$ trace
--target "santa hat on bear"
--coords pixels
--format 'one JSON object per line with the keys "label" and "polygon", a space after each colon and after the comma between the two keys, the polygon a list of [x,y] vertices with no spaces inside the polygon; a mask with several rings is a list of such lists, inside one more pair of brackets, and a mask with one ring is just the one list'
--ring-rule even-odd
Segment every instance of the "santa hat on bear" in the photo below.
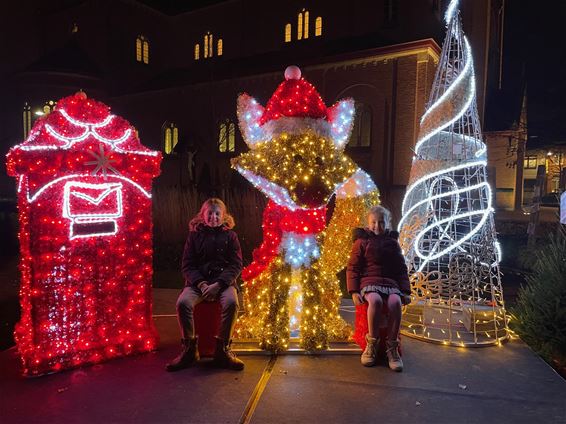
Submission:
{"label": "santa hat on bear", "polygon": [[238,97],[237,112],[241,132],[248,146],[253,149],[258,143],[266,142],[283,133],[292,134],[300,134],[309,129],[321,136],[330,138],[339,149],[344,147],[350,135],[354,119],[354,99],[342,99],[330,107],[326,106],[316,88],[310,83],[301,77],[301,70],[296,66],[289,66],[285,71],[285,80],[278,87],[264,108],[259,102],[244,92]]}

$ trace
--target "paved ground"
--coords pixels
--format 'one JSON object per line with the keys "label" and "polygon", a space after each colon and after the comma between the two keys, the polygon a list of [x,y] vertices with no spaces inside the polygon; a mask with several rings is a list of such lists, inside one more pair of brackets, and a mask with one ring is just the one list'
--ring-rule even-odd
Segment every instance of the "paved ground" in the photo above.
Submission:
{"label": "paved ground", "polygon": [[3,423],[93,423],[97,422],[176,423],[300,423],[356,423],[361,422],[398,423],[412,422],[425,423],[516,423],[525,422],[566,423],[566,382],[519,340],[500,347],[465,349],[440,346],[403,338],[406,371],[400,374],[393,373],[382,364],[374,368],[362,368],[357,355],[282,356],[272,359],[266,355],[245,356],[246,368],[244,372],[218,371],[205,362],[194,368],[176,373],[166,373],[162,366],[177,352],[178,337],[173,307],[177,290],[157,290],[155,298],[156,323],[162,339],[159,352],[109,362],[92,367],[31,379],[20,378],[14,348],[0,353],[0,414]]}

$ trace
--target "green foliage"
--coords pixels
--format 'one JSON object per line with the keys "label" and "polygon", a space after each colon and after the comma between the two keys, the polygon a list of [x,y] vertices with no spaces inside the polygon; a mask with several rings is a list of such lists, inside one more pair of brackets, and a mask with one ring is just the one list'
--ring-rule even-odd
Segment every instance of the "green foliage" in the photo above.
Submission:
{"label": "green foliage", "polygon": [[512,312],[516,319],[511,322],[512,326],[524,340],[548,361],[556,366],[566,366],[566,229],[561,228],[557,234],[551,234],[548,238],[548,242],[534,253],[536,257],[532,274],[527,276],[526,283],[519,291],[516,305]]}

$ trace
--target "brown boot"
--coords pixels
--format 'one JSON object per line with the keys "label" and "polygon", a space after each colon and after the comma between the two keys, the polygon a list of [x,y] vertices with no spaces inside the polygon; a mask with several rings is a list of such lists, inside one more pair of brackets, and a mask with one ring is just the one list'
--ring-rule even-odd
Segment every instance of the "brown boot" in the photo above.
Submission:
{"label": "brown boot", "polygon": [[366,347],[364,351],[361,356],[361,362],[363,366],[370,367],[376,365],[377,355],[377,350],[379,343],[379,339],[373,338],[368,334],[366,334]]}
{"label": "brown boot", "polygon": [[216,365],[221,368],[225,368],[235,370],[244,370],[244,364],[241,360],[237,358],[235,354],[231,349],[231,340],[224,340],[220,338],[217,338],[216,343],[216,348],[214,356],[214,361]]}
{"label": "brown boot", "polygon": [[391,341],[387,340],[386,342],[387,348],[387,352],[386,350],[387,355],[389,368],[394,371],[399,372],[403,371],[403,363],[399,351],[399,340]]}
{"label": "brown boot", "polygon": [[198,349],[198,337],[192,337],[194,338],[181,339],[183,349],[181,353],[169,363],[166,366],[166,370],[171,372],[180,370],[191,366],[200,359]]}

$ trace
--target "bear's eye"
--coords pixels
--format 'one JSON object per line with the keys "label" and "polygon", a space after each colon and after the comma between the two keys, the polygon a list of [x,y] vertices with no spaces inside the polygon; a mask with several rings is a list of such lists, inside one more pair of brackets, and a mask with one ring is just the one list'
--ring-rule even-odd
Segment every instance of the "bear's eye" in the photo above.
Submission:
{"label": "bear's eye", "polygon": [[315,159],[316,164],[319,166],[323,166],[324,164],[323,159],[322,161],[321,157],[317,156]]}
{"label": "bear's eye", "polygon": [[295,154],[297,155],[294,155],[294,161],[298,162],[302,162],[303,161],[303,157],[299,154]]}

